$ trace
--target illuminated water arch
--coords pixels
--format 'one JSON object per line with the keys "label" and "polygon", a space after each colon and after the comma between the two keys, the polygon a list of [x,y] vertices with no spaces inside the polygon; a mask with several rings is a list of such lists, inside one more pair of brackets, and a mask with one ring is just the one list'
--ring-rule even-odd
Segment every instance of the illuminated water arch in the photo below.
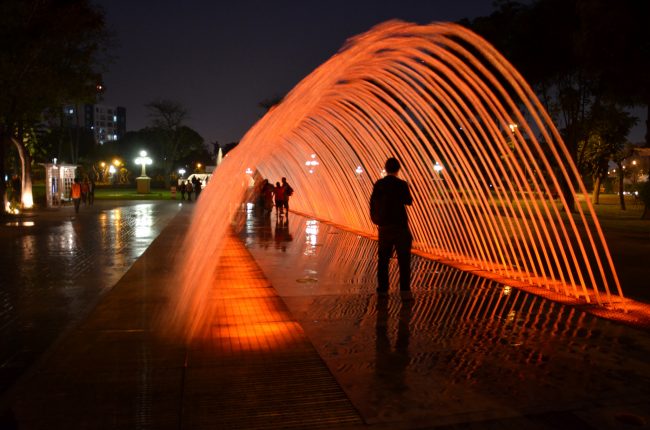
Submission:
{"label": "illuminated water arch", "polygon": [[[368,202],[373,182],[379,178],[386,158],[394,155],[403,163],[400,175],[409,182],[415,202],[408,212],[417,253],[464,268],[582,302],[603,304],[623,296],[603,234],[588,198],[585,211],[577,204],[577,213],[572,215],[560,187],[565,181],[575,195],[587,195],[576,168],[555,126],[527,83],[499,52],[473,32],[454,24],[440,23],[423,26],[394,21],[381,25],[349,41],[342,50],[299,83],[282,101],[249,130],[236,149],[226,156],[199,203],[191,234],[197,239],[212,229],[216,236],[214,216],[227,205],[231,215],[245,197],[248,183],[243,171],[250,169],[274,182],[286,176],[296,191],[290,209],[371,236],[377,233],[368,216]],[[193,283],[201,269],[191,268],[184,275],[186,284]],[[196,254],[206,253],[206,242],[194,244]]]}

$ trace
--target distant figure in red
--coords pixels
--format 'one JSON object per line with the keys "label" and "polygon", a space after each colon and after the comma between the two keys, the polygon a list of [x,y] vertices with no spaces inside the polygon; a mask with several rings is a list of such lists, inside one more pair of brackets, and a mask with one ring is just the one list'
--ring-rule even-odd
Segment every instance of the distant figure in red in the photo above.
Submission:
{"label": "distant figure in red", "polygon": [[82,195],[80,180],[80,179],[75,177],[74,182],[71,186],[71,197],[73,201],[76,214],[77,212],[78,214]]}

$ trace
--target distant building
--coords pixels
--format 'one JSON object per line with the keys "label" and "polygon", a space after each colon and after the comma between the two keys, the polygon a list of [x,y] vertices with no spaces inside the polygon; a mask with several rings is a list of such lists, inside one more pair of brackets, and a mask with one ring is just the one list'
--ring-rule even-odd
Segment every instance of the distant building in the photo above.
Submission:
{"label": "distant building", "polygon": [[107,142],[121,139],[126,132],[126,109],[123,107],[118,107],[95,104],[85,104],[81,112],[76,112],[76,106],[72,105],[66,106],[64,109],[65,114],[72,125],[76,122],[76,116],[79,115],[79,124],[82,124],[85,129],[92,131],[96,144],[101,145]]}

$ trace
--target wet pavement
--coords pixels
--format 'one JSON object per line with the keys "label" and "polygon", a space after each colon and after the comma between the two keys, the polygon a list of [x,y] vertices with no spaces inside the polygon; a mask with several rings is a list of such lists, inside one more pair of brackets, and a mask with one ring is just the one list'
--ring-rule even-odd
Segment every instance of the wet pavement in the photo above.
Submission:
{"label": "wet pavement", "polygon": [[[403,303],[397,293],[384,300],[375,296],[376,242],[313,220],[291,215],[287,226],[275,217],[261,224],[250,216],[243,239],[256,260],[304,330],[366,423],[386,425],[390,428],[415,428],[476,423],[476,427],[515,428],[650,428],[650,338],[649,332],[601,319],[576,308],[556,303],[414,256],[412,280],[415,301]],[[393,290],[398,287],[397,272],[391,273]]]}
{"label": "wet pavement", "polygon": [[55,210],[43,210],[5,221],[0,227],[0,239],[3,244],[0,261],[0,332],[0,394],[6,391],[19,376],[72,324],[79,321],[106,292],[112,288],[180,210],[177,202],[118,202],[96,201],[93,206],[82,206],[77,215],[71,206]]}
{"label": "wet pavement", "polygon": [[[185,343],[173,338],[157,323],[174,311],[173,263],[187,227],[191,206],[164,205],[153,209],[152,235],[168,226],[138,259],[137,231],[137,207],[106,223],[107,214],[53,222],[52,228],[76,231],[72,237],[95,237],[118,220],[129,219],[131,244],[117,247],[113,232],[106,235],[109,245],[92,248],[94,268],[68,271],[90,281],[78,292],[76,301],[67,298],[55,277],[41,275],[68,311],[52,310],[46,295],[31,293],[31,300],[17,300],[21,321],[31,321],[26,315],[42,313],[58,318],[68,315],[67,330],[3,399],[6,426],[13,428],[210,428],[367,428],[390,429],[425,428],[474,429],[633,429],[650,427],[650,332],[599,318],[582,310],[549,301],[415,256],[413,262],[413,302],[402,302],[395,293],[382,300],[374,294],[376,242],[294,214],[288,219],[258,219],[248,212],[238,237],[228,236],[226,249],[219,262],[204,323],[203,337]],[[122,250],[120,257],[105,256],[111,249]],[[56,332],[42,323],[37,333]],[[41,261],[63,262],[44,253]],[[30,271],[21,271],[26,287],[36,288],[25,280]],[[393,289],[397,284],[397,273],[391,272]],[[70,289],[77,281],[59,282]],[[15,241],[20,234],[2,232]],[[96,283],[106,275],[102,289]]]}

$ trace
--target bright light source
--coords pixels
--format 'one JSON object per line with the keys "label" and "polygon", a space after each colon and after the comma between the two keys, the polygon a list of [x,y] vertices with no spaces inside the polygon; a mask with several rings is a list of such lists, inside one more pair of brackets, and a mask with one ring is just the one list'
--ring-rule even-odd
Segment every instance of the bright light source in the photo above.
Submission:
{"label": "bright light source", "polygon": [[316,154],[311,154],[311,160],[306,161],[305,164],[306,166],[311,167],[310,169],[310,173],[313,173],[313,169],[312,168],[319,165],[319,163],[316,159]]}
{"label": "bright light source", "polygon": [[434,171],[437,171],[435,172],[439,173],[444,169],[442,165],[440,165],[437,161],[433,167]]}
{"label": "bright light source", "polygon": [[363,170],[361,166],[360,165],[355,169],[355,173],[358,175],[361,175],[363,172]]}
{"label": "bright light source", "polygon": [[135,161],[136,164],[140,164],[142,167],[141,173],[141,177],[145,177],[146,175],[146,165],[151,165],[152,163],[152,159],[148,157],[147,156],[147,152],[143,150],[141,151],[140,152],[140,157],[136,158]]}

